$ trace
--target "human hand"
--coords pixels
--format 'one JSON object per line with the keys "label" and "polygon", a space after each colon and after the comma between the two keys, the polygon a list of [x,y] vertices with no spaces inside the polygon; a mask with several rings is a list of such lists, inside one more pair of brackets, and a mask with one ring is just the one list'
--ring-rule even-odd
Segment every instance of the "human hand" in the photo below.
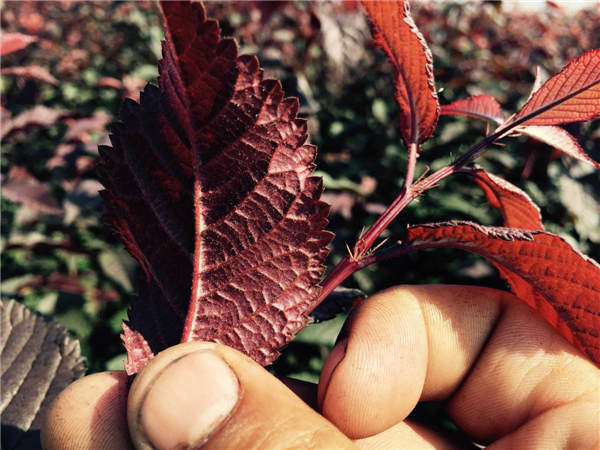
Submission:
{"label": "human hand", "polygon": [[[42,442],[45,449],[115,449],[138,448],[230,448],[453,448],[450,441],[421,425],[404,420],[420,400],[446,400],[449,413],[458,426],[479,442],[492,443],[491,448],[600,448],[600,371],[519,300],[504,292],[477,287],[432,285],[393,288],[370,297],[353,312],[326,362],[317,387],[286,379],[287,386],[242,354],[226,346],[200,342],[178,345],[158,355],[136,378],[129,391],[124,372],[106,372],[85,377],[68,387],[51,406],[42,431]],[[318,403],[319,415],[310,405]]]}

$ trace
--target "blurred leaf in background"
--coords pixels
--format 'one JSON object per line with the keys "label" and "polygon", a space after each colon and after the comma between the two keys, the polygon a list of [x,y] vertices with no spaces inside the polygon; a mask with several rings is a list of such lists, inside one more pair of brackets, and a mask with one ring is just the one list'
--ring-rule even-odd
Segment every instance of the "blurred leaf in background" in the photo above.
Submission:
{"label": "blurred leaf in background", "polygon": [[1,101],[2,171],[2,298],[11,297],[44,314],[54,317],[80,339],[92,372],[116,367],[107,363],[123,354],[119,336],[121,320],[126,316],[128,297],[134,293],[137,269],[133,260],[102,223],[102,207],[98,192],[102,187],[96,178],[95,165],[98,144],[106,142],[109,125],[125,97],[137,98],[139,89],[156,77],[162,30],[154,2],[4,2],[1,14],[3,36],[14,32],[28,37],[27,45],[14,46],[2,56]]}

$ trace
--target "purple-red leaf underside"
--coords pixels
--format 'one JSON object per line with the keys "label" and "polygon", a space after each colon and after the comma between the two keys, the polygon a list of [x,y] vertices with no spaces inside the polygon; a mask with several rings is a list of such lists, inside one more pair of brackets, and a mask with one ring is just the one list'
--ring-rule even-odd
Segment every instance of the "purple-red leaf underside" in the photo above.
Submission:
{"label": "purple-red leaf underside", "polygon": [[600,366],[600,266],[594,260],[579,253],[560,237],[543,231],[529,231],[500,227],[487,227],[467,222],[450,222],[409,227],[407,243],[427,248],[442,247],[453,247],[476,253],[485,257],[496,267],[509,284],[514,294],[533,308],[562,335]]}
{"label": "purple-red leaf underside", "polygon": [[277,349],[288,342],[307,322],[312,300],[317,295],[331,233],[324,231],[328,206],[319,200],[322,188],[320,179],[311,177],[316,148],[307,144],[307,122],[297,118],[298,101],[284,98],[279,81],[264,79],[255,56],[238,56],[235,41],[221,38],[217,21],[207,19],[201,3],[163,2],[162,7],[166,30],[162,59],[159,64],[159,87],[147,86],[138,103],[127,101],[111,135],[112,147],[101,149],[107,216],[143,269],[147,279],[132,305],[123,338],[128,352],[128,373],[135,373],[158,351],[181,342],[206,339],[236,347],[264,365],[276,359]]}
{"label": "purple-red leaf underside", "polygon": [[530,117],[523,125],[557,125],[565,123],[590,120],[600,115],[600,49],[595,49],[582,54],[562,69],[562,71],[545,82],[533,95],[513,120]]}
{"label": "purple-red leaf underside", "polygon": [[400,130],[406,144],[420,144],[432,135],[439,117],[439,104],[433,76],[433,58],[425,40],[415,24],[411,15],[408,0],[386,1],[363,1],[362,2],[374,27],[374,39],[384,50],[397,71],[396,82],[396,97],[400,110]]}
{"label": "purple-red leaf underside", "polygon": [[505,116],[500,105],[494,97],[484,94],[475,96],[465,99],[457,100],[447,105],[441,105],[440,115],[454,115],[470,117],[487,121],[498,125],[504,122]]}
{"label": "purple-red leaf underside", "polygon": [[509,227],[540,231],[544,230],[540,210],[526,193],[516,186],[500,177],[487,172],[483,169],[477,166],[474,168],[462,169],[460,173],[465,173],[473,177],[473,178],[483,191],[490,206],[497,209],[502,213],[505,227]]}

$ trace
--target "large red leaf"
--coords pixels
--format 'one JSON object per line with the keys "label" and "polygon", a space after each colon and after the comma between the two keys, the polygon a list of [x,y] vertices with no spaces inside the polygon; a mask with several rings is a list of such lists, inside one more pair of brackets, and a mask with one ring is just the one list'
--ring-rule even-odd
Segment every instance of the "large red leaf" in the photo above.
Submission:
{"label": "large red leaf", "polygon": [[423,37],[412,18],[408,0],[399,0],[395,1],[366,1],[362,2],[374,26],[374,37],[377,43],[384,49],[397,71],[396,84],[396,96],[400,109],[400,128],[405,144],[420,144],[431,136],[437,123],[439,112],[438,98],[434,83],[432,55]]}
{"label": "large red leaf", "polygon": [[447,105],[442,105],[440,112],[443,115],[455,115],[471,117],[488,121],[499,125],[504,122],[505,116],[497,100],[489,95],[483,94],[464,99],[455,101]]}
{"label": "large red leaf", "polygon": [[428,248],[439,247],[453,247],[477,253],[487,258],[499,271],[509,284],[513,293],[532,307],[567,339],[593,360],[596,364],[600,366],[600,266],[594,260],[579,253],[560,237],[543,231],[528,231],[499,227],[488,227],[466,222],[450,222],[409,227],[407,243]]}
{"label": "large red leaf", "polygon": [[265,365],[274,360],[280,347],[306,324],[311,301],[316,297],[331,234],[324,231],[328,206],[319,200],[322,181],[311,176],[316,148],[307,144],[307,122],[296,117],[298,101],[284,98],[279,81],[264,79],[255,56],[237,56],[237,46],[232,39],[221,39],[217,21],[207,20],[201,3],[163,2],[162,7],[166,30],[162,59],[159,64],[159,89],[149,85],[140,96],[140,104],[127,100],[111,136],[112,148],[101,148],[107,214],[131,253],[138,259],[147,277],[132,305],[123,336],[128,353],[127,371],[134,374],[158,351],[175,344],[193,340],[210,340],[233,346]]}
{"label": "large red leaf", "polygon": [[484,192],[488,203],[502,213],[504,220],[504,226],[524,229],[529,230],[544,230],[539,209],[527,194],[518,187],[499,177],[490,173],[479,167],[470,169],[464,169],[460,172],[471,175]]}
{"label": "large red leaf", "polygon": [[555,125],[572,122],[590,120],[600,115],[600,49],[588,51],[571,62],[558,74],[548,80],[533,94],[531,98],[514,118],[516,120],[531,115],[531,119],[524,121],[525,125]]}

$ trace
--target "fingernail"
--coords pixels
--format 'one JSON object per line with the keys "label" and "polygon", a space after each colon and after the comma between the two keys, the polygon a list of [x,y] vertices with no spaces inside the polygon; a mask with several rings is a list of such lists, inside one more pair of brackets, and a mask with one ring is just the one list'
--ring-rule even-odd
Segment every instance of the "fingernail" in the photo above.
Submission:
{"label": "fingernail", "polygon": [[348,342],[348,338],[343,338],[334,346],[323,367],[319,381],[317,397],[318,399],[318,405],[319,409],[322,409],[323,402],[326,394],[329,382],[334,372],[345,356]]}
{"label": "fingernail", "polygon": [[210,350],[200,350],[186,355],[167,366],[153,383],[143,401],[138,418],[141,429],[151,444],[158,449],[190,448],[202,445],[213,431],[229,416],[238,400],[239,382],[232,370],[217,354]]}

